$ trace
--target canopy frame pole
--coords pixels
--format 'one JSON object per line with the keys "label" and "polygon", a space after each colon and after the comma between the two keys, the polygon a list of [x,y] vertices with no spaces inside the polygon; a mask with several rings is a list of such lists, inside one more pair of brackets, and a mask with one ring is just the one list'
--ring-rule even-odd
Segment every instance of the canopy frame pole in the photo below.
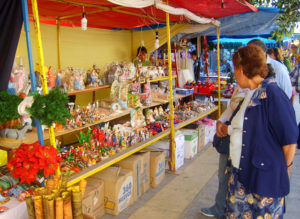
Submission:
{"label": "canopy frame pole", "polygon": [[169,76],[168,74],[169,80],[169,84],[170,104],[170,123],[171,127],[170,138],[170,145],[172,154],[171,165],[173,171],[174,173],[176,168],[175,143],[175,135],[174,118],[174,114],[173,95],[173,86],[172,67],[171,47],[170,24],[169,15],[169,14],[170,13],[166,13],[166,27],[167,35],[168,55],[168,68]]}
{"label": "canopy frame pole", "polygon": [[[32,55],[31,43],[30,39],[30,35],[29,18],[28,11],[27,0],[21,0],[22,6],[22,12],[24,25],[24,29],[26,36],[27,51],[28,57],[29,68],[30,72],[31,89],[34,93],[36,90],[36,79],[34,71]],[[40,121],[34,119],[37,130],[39,144],[44,145],[43,134],[42,127]]]}
{"label": "canopy frame pole", "polygon": [[[41,78],[42,87],[43,91],[43,94],[46,95],[49,93],[47,83],[46,73],[45,69],[44,56],[42,44],[40,27],[39,18],[38,8],[37,4],[37,0],[31,0],[32,4],[32,9],[34,21],[35,33],[36,42],[39,65],[39,70]],[[55,135],[53,126],[52,124],[49,128],[49,134],[50,144],[54,147],[56,148]],[[58,174],[60,173],[59,168],[57,172]]]}
{"label": "canopy frame pole", "polygon": [[60,71],[61,67],[61,60],[60,45],[60,37],[61,23],[60,19],[57,19],[57,66]]}
{"label": "canopy frame pole", "polygon": [[221,91],[220,74],[220,35],[219,26],[216,27],[217,31],[217,61],[218,77],[218,115],[220,118],[221,114]]}

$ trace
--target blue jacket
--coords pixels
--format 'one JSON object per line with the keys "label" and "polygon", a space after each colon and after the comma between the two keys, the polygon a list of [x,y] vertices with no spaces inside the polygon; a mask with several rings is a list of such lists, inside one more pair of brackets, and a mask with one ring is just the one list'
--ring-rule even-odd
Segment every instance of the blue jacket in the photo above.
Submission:
{"label": "blue jacket", "polygon": [[238,176],[241,183],[251,192],[262,196],[271,197],[283,197],[289,193],[289,180],[287,170],[287,166],[283,151],[282,146],[296,143],[298,136],[298,128],[296,122],[295,113],[292,104],[286,95],[271,78],[263,80],[261,87],[256,90],[245,112],[243,130],[242,147],[240,164]]}

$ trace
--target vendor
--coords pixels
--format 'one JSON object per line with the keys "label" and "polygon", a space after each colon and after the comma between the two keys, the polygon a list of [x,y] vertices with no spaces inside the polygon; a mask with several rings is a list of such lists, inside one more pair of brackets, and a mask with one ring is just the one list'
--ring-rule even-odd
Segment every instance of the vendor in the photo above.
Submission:
{"label": "vendor", "polygon": [[190,53],[193,63],[193,66],[195,81],[198,81],[200,76],[201,66],[200,60],[198,58],[197,53],[195,50]]}
{"label": "vendor", "polygon": [[137,49],[137,56],[133,61],[133,62],[135,66],[139,65],[146,66],[152,66],[152,64],[150,60],[147,60],[147,49],[144,47],[142,46]]}

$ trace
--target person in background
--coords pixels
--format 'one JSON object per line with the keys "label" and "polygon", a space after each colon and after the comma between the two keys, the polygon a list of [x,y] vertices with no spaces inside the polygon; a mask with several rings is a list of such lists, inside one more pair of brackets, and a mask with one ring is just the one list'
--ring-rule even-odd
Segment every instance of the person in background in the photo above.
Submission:
{"label": "person in background", "polygon": [[250,43],[248,46],[240,48],[233,56],[233,60],[235,71],[235,77],[240,87],[244,89],[249,89],[239,110],[232,121],[230,130],[225,124],[222,124],[222,129],[223,135],[230,134],[230,150],[231,166],[229,169],[229,182],[228,187],[226,215],[229,218],[282,218],[284,211],[284,198],[289,192],[289,172],[293,165],[293,161],[298,137],[298,128],[296,122],[295,113],[292,104],[282,90],[277,85],[272,77],[267,77],[268,73],[265,52],[259,47]]}
{"label": "person in background", "polygon": [[275,51],[274,53],[274,48],[269,48],[269,50],[268,48],[266,52],[269,57],[275,60],[276,60]]}
{"label": "person in background", "polygon": [[284,64],[287,68],[290,73],[292,70],[292,68],[290,60],[291,56],[290,58],[290,54],[288,50],[287,49],[284,53],[283,58],[284,56],[283,64],[284,62]]}
{"label": "person in background", "polygon": [[[218,180],[219,180],[217,193],[215,197],[215,201],[214,205],[208,208],[202,208],[201,211],[202,214],[208,217],[216,217],[220,219],[226,218],[224,216],[226,205],[226,196],[228,189],[228,180],[229,176],[225,172],[228,160],[229,154],[221,154],[220,152],[219,157]],[[223,112],[221,116],[217,122],[216,133],[218,137],[223,137],[222,128],[222,124],[225,124],[225,122],[229,121],[233,113],[239,104],[244,98],[248,90],[249,89],[243,89],[238,85],[236,85],[232,97],[230,101],[229,107]]]}
{"label": "person in background", "polygon": [[[295,87],[295,89],[297,93],[300,93],[300,60],[294,67],[290,74],[291,79],[293,87],[294,85]],[[299,136],[297,144],[298,144],[298,149],[300,149],[300,121],[298,126],[299,132]],[[300,96],[299,98],[299,105],[300,103]]]}
{"label": "person in background", "polygon": [[[276,75],[275,80],[278,85],[285,93],[288,97],[290,100],[292,96],[292,88],[291,81],[289,75],[289,73],[285,65],[269,57],[269,55],[267,55],[267,63],[272,65],[273,68]],[[248,45],[253,44],[259,46],[266,54],[267,48],[264,42],[258,39],[255,39],[248,42]]]}
{"label": "person in background", "polygon": [[133,61],[134,65],[136,66],[140,65],[145,66],[152,66],[151,60],[150,62],[147,58],[147,49],[144,47],[142,46],[137,49],[137,56]]}
{"label": "person in background", "polygon": [[196,82],[198,81],[200,77],[201,65],[200,60],[198,58],[197,53],[195,50],[190,53],[193,61],[193,67],[195,80]]}
{"label": "person in background", "polygon": [[283,64],[283,59],[282,52],[280,48],[275,47],[274,49],[274,53],[277,61]]}

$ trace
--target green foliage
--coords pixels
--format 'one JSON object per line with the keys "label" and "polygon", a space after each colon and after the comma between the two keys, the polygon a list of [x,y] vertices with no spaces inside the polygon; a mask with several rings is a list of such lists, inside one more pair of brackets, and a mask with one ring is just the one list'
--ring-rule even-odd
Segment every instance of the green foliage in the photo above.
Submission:
{"label": "green foliage", "polygon": [[278,27],[272,33],[272,37],[276,39],[276,41],[280,41],[283,37],[287,36],[287,37],[292,35],[297,24],[300,20],[300,1],[298,0],[249,0],[249,4],[250,3],[256,6],[269,6],[276,7],[280,9],[281,9],[280,14],[280,15],[277,20],[277,23]]}
{"label": "green foliage", "polygon": [[35,118],[38,120],[40,120],[42,124],[47,125],[49,126],[53,124],[53,122],[57,122],[64,125],[66,124],[66,120],[67,118],[71,118],[71,115],[69,111],[66,106],[68,102],[68,98],[67,94],[58,89],[53,89],[48,94],[44,96],[39,94],[35,94],[34,97],[34,102],[30,108],[27,108],[28,112]]}
{"label": "green foliage", "polygon": [[18,112],[18,106],[22,100],[21,98],[15,95],[10,94],[7,90],[0,92],[0,124],[4,123],[7,119],[7,121],[14,120],[20,118],[20,116]]}

